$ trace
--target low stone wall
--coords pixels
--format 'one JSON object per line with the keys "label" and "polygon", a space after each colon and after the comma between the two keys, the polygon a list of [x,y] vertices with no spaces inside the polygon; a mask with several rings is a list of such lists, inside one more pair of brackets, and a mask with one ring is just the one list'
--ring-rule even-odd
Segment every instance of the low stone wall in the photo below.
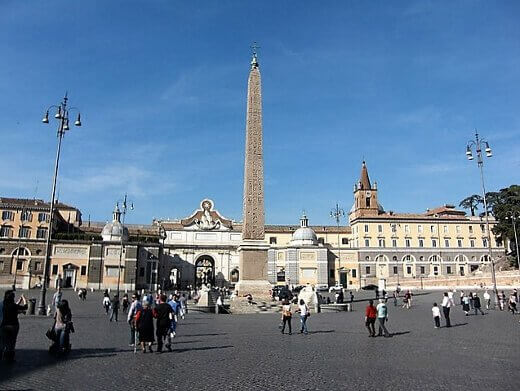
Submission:
{"label": "low stone wall", "polygon": [[[459,288],[469,288],[492,287],[492,279],[490,273],[486,273],[481,275],[446,278],[430,278],[416,279],[412,280],[408,279],[400,282],[401,289],[428,289]],[[508,271],[504,272],[497,272],[496,275],[497,288],[500,289],[508,289],[507,290],[520,287],[520,272],[516,271]],[[393,290],[397,286],[393,283],[387,283],[387,290]]]}

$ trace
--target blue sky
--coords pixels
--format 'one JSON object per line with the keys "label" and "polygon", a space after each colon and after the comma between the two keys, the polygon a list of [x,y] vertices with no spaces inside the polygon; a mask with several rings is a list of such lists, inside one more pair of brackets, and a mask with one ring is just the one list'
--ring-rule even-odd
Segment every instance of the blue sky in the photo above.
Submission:
{"label": "blue sky", "polygon": [[304,208],[312,224],[333,224],[328,214],[337,201],[347,212],[353,201],[352,188],[359,176],[361,161],[366,159],[372,181],[378,181],[380,201],[388,211],[417,212],[446,203],[457,203],[466,196],[480,191],[479,176],[476,164],[465,159],[465,145],[476,127],[491,144],[495,156],[484,165],[489,191],[519,183],[520,151],[520,3],[513,1],[328,1],[206,1],[25,1],[5,0],[0,3],[0,135],[3,161],[0,173],[0,196],[49,198],[56,145],[55,122],[45,126],[39,121],[49,105],[58,103],[67,89],[71,105],[80,107],[84,126],[70,131],[64,138],[59,179],[59,199],[81,209],[84,220],[109,220],[114,203],[127,192],[137,208],[126,217],[129,223],[149,223],[154,218],[181,218],[190,214],[204,197],[212,198],[222,215],[241,221],[242,205],[246,94],[251,42],[258,41],[263,87],[266,222],[272,224],[296,224]]}

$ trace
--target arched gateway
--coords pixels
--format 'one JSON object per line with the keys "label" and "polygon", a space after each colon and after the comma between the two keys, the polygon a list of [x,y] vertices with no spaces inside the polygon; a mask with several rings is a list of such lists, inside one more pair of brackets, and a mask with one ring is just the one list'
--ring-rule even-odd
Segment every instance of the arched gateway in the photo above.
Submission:
{"label": "arched gateway", "polygon": [[203,284],[209,284],[214,287],[215,281],[215,261],[210,255],[204,255],[199,257],[195,263],[195,286],[199,287]]}

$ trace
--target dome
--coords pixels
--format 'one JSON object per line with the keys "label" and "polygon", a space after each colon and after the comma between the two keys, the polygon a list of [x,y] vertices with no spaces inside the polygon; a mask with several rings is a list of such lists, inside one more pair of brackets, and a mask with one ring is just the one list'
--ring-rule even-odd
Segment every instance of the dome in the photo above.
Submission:
{"label": "dome", "polygon": [[117,203],[113,213],[113,221],[105,225],[101,233],[103,241],[127,241],[129,236],[127,228],[123,226],[123,225],[120,221],[121,211],[120,213]]}
{"label": "dome", "polygon": [[291,245],[296,246],[314,246],[318,245],[317,237],[313,229],[308,227],[308,220],[305,214],[301,217],[301,227],[294,232],[292,236]]}

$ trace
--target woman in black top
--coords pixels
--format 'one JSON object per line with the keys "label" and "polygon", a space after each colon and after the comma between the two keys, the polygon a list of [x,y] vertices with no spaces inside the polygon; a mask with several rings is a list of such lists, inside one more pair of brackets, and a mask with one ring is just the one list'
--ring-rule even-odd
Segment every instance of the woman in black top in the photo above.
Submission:
{"label": "woman in black top", "polygon": [[1,327],[3,343],[2,350],[0,353],[0,357],[3,357],[6,361],[10,362],[14,361],[16,343],[19,327],[18,314],[27,310],[28,306],[25,297],[22,295],[19,300],[15,303],[15,294],[13,290],[10,290],[5,292],[3,308],[3,319],[0,327]]}

